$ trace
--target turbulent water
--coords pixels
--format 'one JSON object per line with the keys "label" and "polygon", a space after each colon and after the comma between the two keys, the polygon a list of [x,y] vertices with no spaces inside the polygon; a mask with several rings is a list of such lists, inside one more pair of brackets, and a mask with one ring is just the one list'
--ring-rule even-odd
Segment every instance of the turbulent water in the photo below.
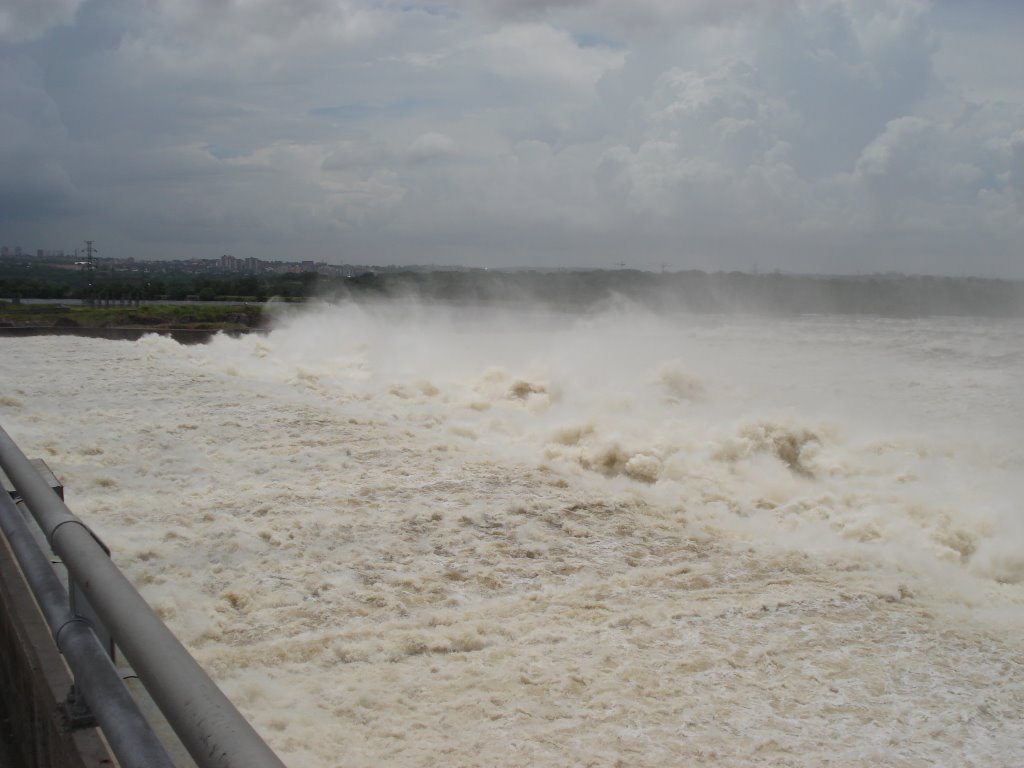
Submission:
{"label": "turbulent water", "polygon": [[654,317],[621,306],[587,318],[524,312],[346,305],[282,317],[273,333],[186,347],[156,335],[127,343],[64,337],[0,340],[0,422],[30,457],[42,456],[65,483],[69,505],[95,528],[144,595],[287,763],[294,766],[936,765],[1016,766],[1024,764],[1024,411],[1024,324],[1018,321]]}

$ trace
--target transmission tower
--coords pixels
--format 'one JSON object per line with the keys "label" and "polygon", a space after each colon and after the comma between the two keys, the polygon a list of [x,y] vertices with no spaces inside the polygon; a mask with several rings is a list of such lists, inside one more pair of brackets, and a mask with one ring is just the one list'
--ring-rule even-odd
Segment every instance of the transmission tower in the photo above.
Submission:
{"label": "transmission tower", "polygon": [[95,264],[94,254],[99,251],[94,248],[94,241],[90,240],[86,240],[86,261],[85,268],[87,276],[86,302],[90,304],[94,303],[93,290],[93,275]]}

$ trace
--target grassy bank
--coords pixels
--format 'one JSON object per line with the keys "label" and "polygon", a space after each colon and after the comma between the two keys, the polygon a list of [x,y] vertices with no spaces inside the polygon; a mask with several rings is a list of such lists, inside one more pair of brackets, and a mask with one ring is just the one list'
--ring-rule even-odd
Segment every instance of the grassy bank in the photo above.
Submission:
{"label": "grassy bank", "polygon": [[211,305],[207,304],[169,305],[148,304],[137,306],[69,306],[58,304],[19,304],[0,301],[0,325],[11,327],[115,328],[165,330],[209,330],[242,331],[260,327],[263,320],[263,306],[256,304]]}

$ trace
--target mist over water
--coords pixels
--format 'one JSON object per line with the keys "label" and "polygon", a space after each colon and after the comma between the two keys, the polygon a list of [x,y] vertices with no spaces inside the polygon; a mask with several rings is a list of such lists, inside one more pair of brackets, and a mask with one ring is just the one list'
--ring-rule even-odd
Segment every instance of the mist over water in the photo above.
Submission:
{"label": "mist over water", "polygon": [[1021,320],[806,317],[791,319],[651,314],[622,305],[592,315],[351,303],[282,315],[271,333],[189,347],[155,335],[131,343],[64,337],[0,340],[0,422],[30,457],[43,457],[65,484],[68,504],[99,532],[128,576],[288,764],[296,766],[591,765],[1017,765],[1024,763],[1024,449],[1019,387],[1024,368]]}

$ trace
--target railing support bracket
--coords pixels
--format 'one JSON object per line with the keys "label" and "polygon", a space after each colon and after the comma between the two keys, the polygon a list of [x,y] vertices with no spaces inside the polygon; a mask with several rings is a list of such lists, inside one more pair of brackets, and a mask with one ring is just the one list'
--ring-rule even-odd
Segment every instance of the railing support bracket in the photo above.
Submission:
{"label": "railing support bracket", "polygon": [[58,706],[66,727],[70,731],[97,726],[97,721],[84,697],[74,684],[72,685],[64,701]]}

